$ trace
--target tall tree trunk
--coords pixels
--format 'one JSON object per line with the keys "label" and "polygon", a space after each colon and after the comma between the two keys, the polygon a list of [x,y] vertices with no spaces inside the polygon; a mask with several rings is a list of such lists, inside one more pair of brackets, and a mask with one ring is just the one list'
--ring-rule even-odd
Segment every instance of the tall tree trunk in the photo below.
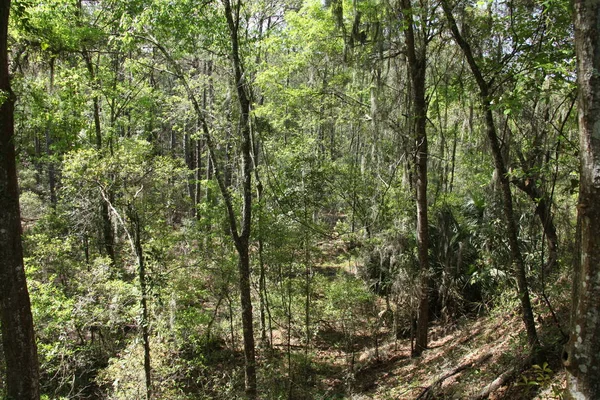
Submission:
{"label": "tall tree trunk", "polygon": [[414,131],[416,147],[416,197],[417,219],[417,236],[418,256],[420,268],[420,296],[417,323],[416,341],[413,356],[419,356],[427,347],[428,337],[429,307],[429,244],[427,187],[428,183],[427,170],[428,146],[426,129],[427,115],[427,107],[425,95],[426,71],[426,50],[427,44],[425,38],[421,38],[420,43],[416,43],[414,28],[413,13],[415,12],[410,0],[402,0],[401,6],[406,27],[405,33],[405,40],[408,64],[410,73],[412,92],[412,126]]}
{"label": "tall tree trunk", "polygon": [[158,42],[152,36],[148,38],[163,54],[174,69],[176,74],[180,79],[195,110],[209,153],[211,162],[207,169],[207,173],[213,172],[216,179],[225,204],[231,236],[236,248],[239,259],[238,265],[240,296],[242,311],[242,321],[245,361],[245,389],[248,399],[253,399],[257,396],[255,345],[254,341],[250,279],[249,241],[251,232],[252,182],[251,137],[250,120],[250,102],[249,97],[246,93],[246,82],[239,53],[238,34],[240,4],[236,4],[235,15],[229,0],[223,0],[232,46],[231,57],[240,110],[240,118],[239,125],[241,136],[242,176],[242,188],[243,194],[242,215],[239,232],[236,214],[234,210],[233,201],[226,175],[226,168],[217,162],[216,151],[217,147],[213,140],[205,112],[189,84],[181,67],[171,56],[165,47]]}
{"label": "tall tree trunk", "polygon": [[238,235],[235,224],[231,224],[232,233],[239,256],[239,275],[240,297],[242,309],[242,321],[245,361],[245,389],[247,397],[251,399],[257,398],[256,376],[255,345],[254,341],[252,307],[250,285],[250,271],[249,242],[251,227],[252,190],[252,162],[251,158],[252,145],[250,125],[250,109],[251,105],[239,51],[239,27],[241,0],[232,8],[229,0],[222,0],[230,33],[231,45],[231,58],[240,112],[239,128],[241,133],[242,179],[243,200],[241,230]]}
{"label": "tall tree trunk", "polygon": [[191,138],[184,125],[184,131],[182,143],[184,157],[186,165],[188,169],[188,177],[189,181],[187,187],[188,191],[188,195],[191,199],[192,205],[191,215],[196,218],[197,212],[197,198],[195,195],[195,185],[196,171],[197,167],[195,163],[196,159],[194,155],[195,151],[195,141]]}
{"label": "tall tree trunk", "polygon": [[458,122],[456,122],[453,128],[453,140],[450,165],[449,171],[450,169],[450,175],[447,192],[450,193],[453,191],[454,180],[455,170],[456,154],[458,138]]}
{"label": "tall tree trunk", "polygon": [[[198,206],[202,198],[202,193],[201,180],[204,176],[207,181],[212,179],[212,170],[211,161],[210,157],[207,151],[207,155],[205,159],[205,177],[202,173],[203,153],[203,147],[202,142],[199,137],[195,142],[195,150],[194,154],[196,166],[197,166],[195,176],[195,186],[194,190],[195,202]],[[212,197],[210,187],[206,184],[204,192],[204,197],[208,202]],[[198,220],[201,218],[201,214],[196,211],[196,217]]]}
{"label": "tall tree trunk", "polygon": [[143,254],[142,227],[138,212],[133,203],[128,203],[125,212],[126,219],[120,216],[110,200],[107,193],[100,186],[100,191],[101,195],[116,217],[123,229],[131,247],[132,254],[135,255],[138,266],[137,270],[138,274],[141,295],[140,304],[142,311],[140,324],[144,349],[144,364],[146,395],[146,400],[152,399],[152,386],[150,356],[150,344],[149,340],[150,334],[149,326],[148,299],[149,293],[147,282],[146,266]]}
{"label": "tall tree trunk", "polygon": [[[257,218],[258,226],[257,238],[258,246],[259,270],[259,306],[261,337],[261,341],[263,344],[267,344],[267,337],[266,333],[267,329],[266,321],[267,303],[267,299],[268,295],[266,281],[266,267],[264,259],[264,221],[264,205],[263,196],[264,188],[260,178],[259,171],[257,167],[260,153],[259,146],[256,145],[256,139],[253,134],[253,150],[254,148],[253,165],[254,173],[257,184],[257,194],[258,214]],[[270,342],[269,346],[273,344]]]}
{"label": "tall tree trunk", "polygon": [[600,295],[600,220],[600,77],[598,73],[600,69],[600,0],[575,0],[575,36],[578,71],[579,103],[578,115],[580,136],[581,165],[580,192],[578,208],[578,219],[581,225],[578,240],[580,244],[580,260],[574,271],[573,298],[571,317],[570,338],[563,355],[563,360],[567,370],[568,392],[573,399],[600,399],[600,308],[598,302]]}
{"label": "tall tree trunk", "polygon": [[490,89],[489,84],[485,79],[475,59],[469,43],[465,41],[459,30],[447,0],[442,0],[441,4],[456,42],[462,50],[478,85],[480,92],[481,107],[485,117],[486,132],[493,155],[495,169],[501,188],[503,203],[503,210],[511,255],[515,268],[514,272],[517,283],[522,312],[522,316],[527,333],[528,342],[534,354],[541,348],[537,335],[533,313],[530,300],[524,260],[518,244],[518,230],[514,215],[512,196],[510,184],[495,125],[490,96]]}
{"label": "tall tree trunk", "polygon": [[32,400],[40,398],[39,387],[39,369],[30,303],[24,270],[19,201],[14,142],[14,96],[11,90],[8,66],[7,34],[10,5],[10,0],[3,0],[0,4],[0,205],[0,287],[2,340],[6,366],[6,390],[7,400]]}

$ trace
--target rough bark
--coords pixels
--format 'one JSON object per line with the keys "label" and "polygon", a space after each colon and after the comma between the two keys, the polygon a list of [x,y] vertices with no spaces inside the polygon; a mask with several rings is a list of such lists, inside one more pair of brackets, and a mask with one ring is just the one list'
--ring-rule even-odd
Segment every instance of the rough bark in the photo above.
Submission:
{"label": "rough bark", "polygon": [[568,394],[575,399],[600,399],[600,316],[598,299],[600,298],[600,221],[600,79],[598,72],[600,65],[600,0],[575,0],[575,36],[578,72],[579,101],[578,118],[579,122],[581,165],[580,190],[578,209],[578,219],[580,223],[579,241],[580,245],[579,263],[575,265],[571,317],[570,338],[563,355],[563,360],[567,370]]}
{"label": "rough bark", "polygon": [[501,187],[503,210],[507,235],[513,263],[515,267],[513,272],[517,281],[518,293],[521,305],[523,321],[526,329],[529,345],[534,353],[541,349],[535,326],[534,318],[529,295],[529,291],[523,256],[520,250],[518,239],[518,228],[515,220],[510,182],[507,175],[507,171],[494,121],[490,95],[490,83],[486,81],[478,64],[474,57],[470,44],[465,40],[459,30],[447,0],[443,0],[441,3],[455,41],[461,48],[479,88],[480,94],[480,103],[485,119],[486,132],[493,156],[495,170]]}
{"label": "rough bark", "polygon": [[427,107],[425,95],[426,71],[426,49],[427,45],[424,38],[421,38],[420,43],[416,43],[415,35],[413,27],[414,23],[412,15],[414,11],[410,0],[402,0],[401,6],[406,27],[405,36],[406,50],[412,89],[412,127],[414,131],[416,148],[416,197],[417,219],[417,238],[418,256],[420,268],[420,285],[421,289],[418,314],[415,347],[412,355],[419,356],[427,347],[428,337],[429,303],[429,245],[427,188],[428,182],[427,169],[428,147],[426,127],[427,117]]}
{"label": "rough bark", "polygon": [[19,193],[17,179],[14,142],[14,96],[10,87],[8,64],[7,35],[10,1],[4,0],[0,3],[0,205],[0,277],[1,315],[2,338],[6,367],[6,391],[7,399],[20,400],[39,399],[39,369],[30,303],[24,270],[19,202]]}

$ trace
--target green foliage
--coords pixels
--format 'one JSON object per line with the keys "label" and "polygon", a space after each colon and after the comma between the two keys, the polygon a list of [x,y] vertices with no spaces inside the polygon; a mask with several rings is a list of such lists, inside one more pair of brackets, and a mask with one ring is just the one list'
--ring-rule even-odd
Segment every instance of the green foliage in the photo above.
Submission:
{"label": "green foliage", "polygon": [[0,106],[2,106],[3,105],[5,101],[9,99],[9,93],[8,93],[4,90],[0,90]]}
{"label": "green foliage", "polygon": [[415,252],[416,242],[414,236],[398,234],[385,237],[379,240],[374,240],[362,249],[364,256],[363,267],[360,271],[361,277],[366,281],[373,292],[383,296],[390,296],[399,274],[410,279],[416,279],[418,268],[418,263]]}
{"label": "green foliage", "polygon": [[22,0],[14,2],[14,16],[13,20],[16,30],[13,34],[18,40],[31,40],[43,52],[48,52],[55,55],[67,51],[76,51],[81,48],[82,43],[92,43],[100,38],[100,31],[94,27],[81,23],[79,16],[87,10],[79,8],[76,2],[69,0],[55,0],[48,2],[40,3],[27,0]]}
{"label": "green foliage", "polygon": [[[137,307],[135,287],[119,279],[112,278],[109,265],[106,259],[97,259],[92,266],[72,266],[68,280],[58,274],[48,275],[40,270],[40,256],[48,256],[49,244],[40,244],[43,255],[36,251],[36,256],[28,259],[27,263],[32,309],[38,337],[38,348],[45,390],[58,394],[67,394],[74,391],[90,394],[98,392],[93,378],[98,370],[104,366],[111,354],[121,346],[120,342],[136,324]],[[68,254],[62,254],[61,259],[69,258]]]}
{"label": "green foliage", "polygon": [[[54,0],[43,2],[13,1],[10,37],[12,86],[17,98],[15,120],[26,262],[46,397],[138,399],[144,384],[138,255],[145,259],[155,398],[232,398],[242,395],[241,331],[237,260],[225,206],[214,172],[220,170],[238,218],[242,205],[238,98],[230,69],[231,41],[221,2],[151,0],[123,2]],[[264,398],[325,398],[330,395],[317,381],[350,383],[354,377],[353,354],[391,332],[387,316],[394,312],[397,333],[411,328],[419,295],[415,224],[415,145],[410,123],[411,91],[406,63],[403,20],[395,6],[376,0],[293,1],[277,2],[253,1],[239,3],[240,54],[252,113],[253,178],[250,248],[255,326],[263,309],[268,340],[257,351]],[[574,62],[569,2],[562,0],[500,2],[472,0],[455,5],[457,18],[492,89],[490,97],[514,193],[522,249],[534,284],[547,254],[535,209],[547,195],[560,239],[558,270],[571,264],[579,167],[574,102]],[[431,315],[450,325],[464,315],[493,307],[499,314],[517,307],[501,201],[480,113],[475,83],[437,12],[428,5],[413,10],[418,40],[428,39],[426,90],[429,149],[429,192]],[[533,200],[518,190],[518,182],[537,185],[543,195]],[[544,366],[527,376],[526,385],[550,379]],[[332,348],[348,357],[346,366],[322,358]],[[209,156],[205,126],[216,152]],[[134,248],[137,227],[142,250]],[[58,195],[55,203],[49,201],[51,190]]]}
{"label": "green foliage", "polygon": [[515,385],[523,387],[529,392],[533,392],[539,390],[539,388],[545,388],[550,387],[553,398],[561,400],[564,398],[564,391],[560,384],[553,383],[553,377],[555,373],[549,366],[547,362],[545,362],[541,365],[535,364],[527,371],[520,375],[520,379]]}
{"label": "green foliage", "polygon": [[[85,149],[67,154],[65,161],[64,175],[65,183],[65,197],[78,198],[77,194],[88,193],[81,199],[85,201],[99,195],[105,202],[110,194],[119,201],[112,205],[116,211],[133,203],[143,215],[146,223],[163,223],[169,218],[175,218],[179,206],[183,204],[181,196],[182,188],[187,174],[179,161],[165,156],[154,156],[151,144],[143,140],[125,140],[109,155],[103,154],[94,149]],[[82,204],[81,212],[90,211],[86,204]],[[121,219],[125,213],[121,209]],[[174,184],[168,186],[169,180]]]}
{"label": "green foliage", "polygon": [[[108,365],[97,377],[98,384],[106,390],[105,397],[113,399],[124,400],[145,397],[145,388],[143,365],[143,348],[139,340],[132,340],[116,357],[109,360]],[[157,339],[150,342],[155,356],[153,364],[155,391],[156,395],[163,399],[177,399],[186,398],[181,395],[181,390],[178,386],[178,369],[182,367],[177,361],[178,354],[169,343]]]}
{"label": "green foliage", "polygon": [[369,326],[369,319],[375,317],[375,296],[367,289],[362,281],[356,278],[343,274],[332,282],[327,283],[325,288],[322,287],[324,295],[324,299],[320,301],[319,308],[321,308],[325,319],[330,325],[340,330],[343,334],[340,346],[346,347],[347,351],[353,351],[353,343],[355,336],[367,333]]}
{"label": "green foliage", "polygon": [[553,372],[549,367],[547,362],[544,362],[541,366],[536,364],[532,366],[529,376],[524,374],[521,375],[521,380],[520,384],[528,386],[543,386],[547,384],[551,379]]}

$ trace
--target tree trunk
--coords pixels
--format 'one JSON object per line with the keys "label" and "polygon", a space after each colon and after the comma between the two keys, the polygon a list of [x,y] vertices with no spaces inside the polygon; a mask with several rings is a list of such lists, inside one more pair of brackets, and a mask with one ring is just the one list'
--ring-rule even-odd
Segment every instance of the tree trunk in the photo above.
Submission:
{"label": "tree trunk", "polygon": [[545,276],[554,269],[553,268],[558,260],[558,238],[555,225],[553,221],[551,209],[551,203],[549,199],[535,183],[534,178],[519,180],[514,180],[513,183],[531,199],[536,205],[535,213],[538,217],[541,223],[548,246],[548,260],[543,266],[543,272]]}
{"label": "tree trunk", "polygon": [[234,13],[228,0],[223,0],[232,45],[231,56],[234,75],[240,109],[240,119],[239,124],[241,136],[242,178],[243,203],[242,208],[241,228],[239,232],[237,219],[233,205],[233,201],[227,179],[226,168],[217,163],[216,151],[217,147],[213,140],[204,110],[201,106],[196,95],[188,83],[181,67],[170,55],[166,48],[151,37],[149,39],[163,54],[175,70],[177,75],[183,84],[196,113],[208,149],[211,162],[207,167],[207,173],[213,172],[216,179],[225,204],[231,236],[235,245],[239,260],[238,264],[240,295],[242,310],[242,323],[244,343],[245,365],[245,390],[248,398],[253,399],[257,396],[256,375],[255,346],[254,342],[250,278],[249,242],[251,230],[252,187],[252,173],[250,115],[250,101],[246,91],[246,81],[244,77],[239,52],[238,35],[239,13],[239,2]]}
{"label": "tree trunk", "polygon": [[[93,64],[89,52],[84,48],[82,52],[91,83],[91,87],[94,92],[92,98],[94,122],[95,142],[96,149],[102,154],[102,130],[100,118],[100,104],[99,97],[97,93],[98,89],[98,84]],[[113,265],[116,265],[116,257],[114,243],[113,227],[110,217],[108,204],[104,200],[101,205],[101,212],[103,243],[106,253],[109,257]]]}
{"label": "tree trunk", "polygon": [[[51,207],[55,208],[57,203],[56,188],[56,171],[54,162],[52,158],[53,153],[52,148],[53,141],[52,138],[52,118],[49,118],[46,123],[45,136],[45,147],[46,155],[48,158],[48,177],[50,201]],[[54,89],[54,70],[55,58],[51,58],[49,63],[50,71],[49,79],[48,94],[52,97]]]}
{"label": "tree trunk", "polygon": [[580,194],[578,208],[578,218],[581,224],[579,237],[580,245],[580,260],[574,271],[573,296],[571,319],[570,338],[563,355],[563,359],[567,372],[567,389],[569,395],[575,399],[600,399],[600,311],[598,301],[600,297],[600,212],[600,77],[597,72],[600,68],[600,0],[575,0],[575,37],[578,65],[579,108],[578,113],[581,161]]}
{"label": "tree trunk", "polygon": [[[257,238],[258,246],[259,270],[259,309],[260,319],[261,341],[263,345],[267,343],[267,337],[266,333],[267,329],[266,320],[267,299],[268,295],[266,281],[266,267],[264,257],[264,241],[263,237],[264,233],[264,225],[263,220],[264,206],[263,195],[264,189],[257,166],[258,167],[260,151],[258,146],[256,146],[256,139],[253,135],[253,166],[255,179],[257,183],[257,194],[258,214],[257,218],[258,226]],[[273,344],[270,342],[269,346]]]}
{"label": "tree trunk", "polygon": [[414,12],[410,0],[402,0],[402,8],[404,19],[406,25],[405,38],[408,64],[410,73],[412,92],[412,126],[415,135],[416,149],[416,197],[417,219],[417,238],[418,256],[420,268],[420,294],[417,324],[416,340],[413,355],[418,357],[427,347],[428,337],[429,307],[429,242],[427,189],[428,181],[427,170],[428,146],[426,129],[427,115],[427,105],[425,96],[426,70],[426,39],[422,38],[418,44],[415,41],[413,14]]}
{"label": "tree trunk", "polygon": [[512,260],[515,265],[514,274],[517,282],[519,299],[521,304],[523,321],[526,328],[528,341],[532,351],[535,353],[541,348],[537,335],[533,313],[530,300],[524,261],[518,242],[518,230],[514,215],[512,195],[504,159],[502,154],[494,120],[490,96],[490,89],[489,84],[484,78],[479,66],[474,57],[470,45],[465,40],[459,30],[447,0],[443,0],[441,3],[455,40],[463,52],[478,85],[480,92],[481,107],[485,117],[486,131],[494,160],[494,167],[500,183],[503,202],[503,210]]}
{"label": "tree trunk", "polygon": [[146,399],[148,400],[152,398],[151,361],[150,336],[149,326],[148,299],[149,294],[147,282],[147,278],[145,261],[143,253],[143,249],[141,233],[141,224],[139,216],[133,205],[128,205],[128,215],[131,225],[131,231],[133,234],[133,245],[138,264],[138,275],[141,295],[140,304],[142,311],[141,321],[140,321],[144,351],[144,370],[146,389]]}
{"label": "tree trunk", "polygon": [[250,102],[239,52],[239,39],[238,35],[239,23],[240,3],[235,4],[235,10],[231,6],[229,0],[222,0],[230,33],[231,45],[231,58],[240,112],[239,126],[241,135],[242,176],[243,196],[241,230],[238,234],[234,215],[230,214],[231,230],[239,257],[239,275],[240,297],[242,309],[242,321],[245,361],[245,389],[248,399],[255,399],[257,394],[255,348],[253,332],[253,319],[250,284],[250,273],[249,242],[251,227],[252,190],[252,161],[251,157],[252,145],[250,125]]}
{"label": "tree trunk", "polygon": [[6,397],[11,400],[31,400],[40,398],[39,387],[39,371],[32,315],[24,270],[19,201],[14,142],[14,96],[11,90],[8,66],[7,34],[10,4],[10,0],[0,2],[0,205],[0,278],[1,314],[2,339],[6,366]]}
{"label": "tree trunk", "polygon": [[196,169],[194,153],[195,143],[191,138],[184,125],[184,133],[182,143],[183,149],[183,153],[186,165],[188,169],[188,177],[189,181],[187,187],[188,191],[188,195],[191,199],[192,205],[191,215],[196,218],[197,212],[197,199],[195,195],[195,185]]}

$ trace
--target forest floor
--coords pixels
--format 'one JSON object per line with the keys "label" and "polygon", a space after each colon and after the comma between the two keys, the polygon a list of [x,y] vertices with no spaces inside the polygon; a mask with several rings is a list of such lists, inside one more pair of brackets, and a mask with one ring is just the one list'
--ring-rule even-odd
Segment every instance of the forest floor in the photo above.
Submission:
{"label": "forest floor", "polygon": [[[324,336],[317,342],[314,363],[326,366],[327,374],[317,373],[321,389],[318,398],[327,399],[505,399],[509,400],[560,399],[565,383],[565,375],[560,358],[563,336],[556,320],[566,329],[568,321],[567,300],[559,294],[564,292],[558,288],[554,282],[556,319],[552,315],[541,295],[532,296],[537,317],[539,337],[543,345],[547,362],[533,365],[528,356],[524,329],[518,306],[497,305],[483,315],[463,317],[450,325],[435,321],[431,325],[429,348],[418,358],[411,358],[411,339],[395,340],[389,329],[384,329],[375,349],[373,337],[366,334],[356,339],[355,354],[348,354],[336,347]],[[356,265],[348,261],[336,264],[323,264],[321,272],[330,275],[335,270],[350,274],[355,273]]]}
{"label": "forest floor", "polygon": [[[561,360],[562,347],[565,340],[561,330],[567,330],[570,286],[569,279],[556,277],[545,291],[548,303],[538,289],[531,292],[539,339],[542,344],[546,361],[535,365],[531,360],[516,295],[509,289],[504,290],[495,303],[480,308],[478,313],[466,314],[446,322],[437,319],[431,320],[428,349],[419,357],[412,359],[410,333],[398,340],[390,323],[385,324],[377,319],[386,308],[385,300],[377,298],[374,309],[368,311],[370,317],[357,312],[356,324],[323,314],[324,320],[313,320],[312,324],[318,327],[308,349],[303,345],[303,330],[298,328],[288,332],[283,325],[274,326],[271,346],[259,348],[258,356],[261,375],[262,399],[325,400],[343,399],[414,400],[429,399],[560,400],[565,386],[565,375]],[[359,261],[343,250],[342,245],[328,243],[322,248],[324,255],[313,271],[326,282],[320,289],[325,291],[348,278],[354,278],[360,268]],[[229,366],[241,369],[244,363],[241,351],[220,354],[217,369],[220,373]],[[217,398],[242,398],[243,380],[236,384],[239,395]],[[314,296],[322,301],[329,294],[321,292]],[[355,295],[344,292],[341,296],[350,299]],[[549,301],[555,311],[554,316],[548,305]],[[216,386],[215,397],[221,390]]]}
{"label": "forest floor", "polygon": [[336,393],[335,386],[331,386],[330,396],[324,398],[380,399],[560,399],[560,393],[565,383],[565,376],[560,363],[559,353],[556,349],[548,354],[548,365],[532,365],[526,356],[521,321],[516,315],[496,315],[474,319],[466,319],[449,331],[440,326],[431,327],[429,348],[420,358],[411,358],[410,340],[405,340],[385,343],[380,346],[378,359],[372,348],[367,348],[359,355],[350,391],[346,387],[345,394]]}

